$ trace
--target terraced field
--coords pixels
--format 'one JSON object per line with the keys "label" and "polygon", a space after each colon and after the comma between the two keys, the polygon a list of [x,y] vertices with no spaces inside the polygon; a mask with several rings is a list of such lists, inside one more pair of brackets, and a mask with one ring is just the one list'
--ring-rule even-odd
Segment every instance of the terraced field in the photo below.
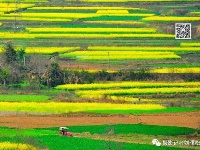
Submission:
{"label": "terraced field", "polygon": [[[152,139],[156,138],[160,141],[168,139],[176,141],[199,140],[200,81],[200,31],[199,0],[193,0],[71,0],[0,0],[0,127],[0,150],[14,149],[31,150],[43,149],[62,150],[68,149],[81,150],[128,149],[147,150],[161,149],[165,150],[176,149],[198,149],[200,145],[175,145],[171,146],[162,144],[159,148],[152,144]],[[183,40],[175,38],[175,23],[191,23],[191,39]],[[16,57],[17,65],[12,63],[4,67],[6,46],[10,42],[20,57]],[[69,126],[75,137],[59,136],[57,126]],[[13,84],[11,80],[18,79],[24,79]],[[18,72],[17,67],[22,68]],[[23,130],[19,128],[31,128]]]}

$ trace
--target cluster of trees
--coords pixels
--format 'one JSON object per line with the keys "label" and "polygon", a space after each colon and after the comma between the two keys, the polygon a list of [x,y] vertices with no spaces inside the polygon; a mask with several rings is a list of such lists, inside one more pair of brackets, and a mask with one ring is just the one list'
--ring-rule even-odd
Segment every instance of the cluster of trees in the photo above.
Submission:
{"label": "cluster of trees", "polygon": [[0,64],[0,84],[1,84],[5,87],[9,84],[19,84],[25,81],[31,86],[34,85],[38,85],[36,86],[41,87],[43,85],[47,85],[51,87],[55,86],[58,84],[62,84],[64,80],[62,80],[64,75],[58,64],[55,62],[49,61],[51,60],[47,57],[35,54],[26,54],[24,49],[20,49],[16,51],[11,43],[7,43],[4,47],[2,56]]}
{"label": "cluster of trees", "polygon": [[151,76],[152,75],[148,72],[142,69],[142,70],[135,72],[137,71],[131,70],[126,70],[114,72],[111,73],[106,71],[107,70],[102,70],[97,72],[93,72],[93,73],[87,71],[81,70],[83,71],[65,70],[64,73],[64,83],[68,83],[70,84],[77,83],[81,84],[86,83],[92,83],[102,81],[123,81],[140,80],[148,80]]}
{"label": "cluster of trees", "polygon": [[150,74],[144,70],[140,70],[140,71],[136,73],[132,70],[125,71],[121,71],[110,73],[104,70],[95,73],[91,73],[83,70],[81,71],[65,70],[61,70],[60,66],[56,62],[52,61],[47,57],[42,55],[34,54],[26,54],[24,50],[25,49],[15,50],[11,43],[7,43],[4,48],[4,51],[2,55],[2,61],[0,67],[0,83],[4,85],[4,87],[9,84],[13,85],[17,85],[25,81],[29,85],[33,88],[40,87],[44,85],[50,87],[54,87],[57,85],[67,83],[92,83],[98,81],[118,81],[141,80],[147,80],[150,76]]}

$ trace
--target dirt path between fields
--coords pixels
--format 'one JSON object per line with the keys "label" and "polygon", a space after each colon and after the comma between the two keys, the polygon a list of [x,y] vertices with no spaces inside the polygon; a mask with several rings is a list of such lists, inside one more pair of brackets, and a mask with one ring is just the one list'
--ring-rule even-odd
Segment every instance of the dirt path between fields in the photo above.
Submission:
{"label": "dirt path between fields", "polygon": [[21,128],[33,128],[46,127],[59,126],[80,125],[90,125],[111,124],[134,124],[141,123],[146,124],[161,125],[174,126],[178,126],[194,128],[200,128],[200,111],[196,111],[198,112],[176,113],[164,113],[160,114],[138,115],[110,115],[106,116],[94,115],[78,115],[54,116],[28,116],[24,115],[20,116],[0,116],[0,126],[16,127]]}

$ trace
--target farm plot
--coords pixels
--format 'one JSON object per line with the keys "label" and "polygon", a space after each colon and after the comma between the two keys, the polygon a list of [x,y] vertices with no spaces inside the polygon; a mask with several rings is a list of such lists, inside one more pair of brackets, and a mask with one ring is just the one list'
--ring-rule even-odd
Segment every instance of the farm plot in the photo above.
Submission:
{"label": "farm plot", "polygon": [[77,51],[75,52],[67,53],[59,55],[61,57],[67,57],[76,58],[82,60],[100,61],[105,60],[132,60],[149,59],[178,59],[181,57],[171,52],[147,52],[129,51],[114,51],[110,52],[100,51]]}
{"label": "farm plot", "polygon": [[[42,141],[37,144],[35,143],[31,143],[32,148],[36,148],[35,147],[39,149],[43,148],[47,149],[55,150],[59,147],[61,149],[73,148],[74,150],[78,150],[82,148],[98,150],[105,149],[108,147],[107,144],[106,136],[108,136],[108,132],[110,128],[116,129],[116,132],[119,128],[120,127],[123,132],[123,128],[127,127],[128,129],[131,127],[130,133],[135,129],[136,131],[143,127],[146,129],[150,128],[152,126],[144,125],[146,126],[140,125],[128,125],[118,124],[120,125],[109,126],[111,125],[93,126],[70,126],[70,130],[74,128],[73,132],[77,135],[77,137],[67,138],[68,137],[58,136],[58,135],[57,131],[58,127],[54,128],[31,129],[16,129],[1,127],[0,130],[3,134],[2,135],[1,141],[4,142],[17,143],[24,143],[24,140],[29,137],[29,141]],[[154,135],[142,135],[144,136],[148,139],[148,143],[139,142],[139,144],[135,141],[132,140],[128,142],[127,140],[123,141],[115,141],[114,138],[118,138],[116,137],[120,134],[114,134],[110,140],[109,141],[109,147],[113,148],[114,149],[119,148],[119,146],[127,150],[136,149],[141,150],[145,149],[147,150],[151,150],[155,149],[155,145],[150,145],[150,138],[154,137]],[[196,130],[191,129],[187,128],[169,127],[168,126],[169,130],[174,129],[177,131],[180,131],[185,129],[185,133],[188,133],[196,131]],[[92,134],[93,133],[97,133],[96,134],[102,138],[96,139],[95,139],[93,135],[88,136],[81,133],[85,128],[85,131],[89,131],[93,130]],[[176,150],[181,149],[188,149],[186,148],[166,147],[162,146],[157,148],[157,149],[164,150],[168,150],[172,149]],[[20,136],[17,134],[18,130],[21,134],[22,132],[22,137],[18,138],[18,141],[13,138],[13,136],[18,137]],[[154,126],[161,129],[163,128],[164,129],[168,127],[163,126]],[[98,128],[99,128],[105,133],[99,134]],[[159,136],[157,137],[161,138],[165,137]],[[140,136],[140,133],[135,135]],[[13,135],[10,134],[11,131]],[[124,136],[128,134],[123,134]],[[173,138],[173,136],[169,137]],[[6,134],[4,133],[9,132]],[[183,139],[185,138],[180,138]],[[64,143],[66,144],[61,144]]]}
{"label": "farm plot", "polygon": [[182,52],[200,52],[200,47],[189,47],[191,46],[183,47],[185,46],[180,47],[168,46],[169,47],[163,46],[89,46],[88,49],[90,51],[137,51],[135,50],[140,51],[165,51]]}
{"label": "farm plot", "polygon": [[154,28],[25,28],[27,29],[29,33],[91,33],[89,32],[96,33],[119,33],[117,32],[124,33],[133,33],[137,32],[142,33],[155,33],[156,31],[156,29]]}
{"label": "farm plot", "polygon": [[100,7],[94,6],[89,6],[91,7],[84,6],[80,6],[72,7],[74,6],[64,7],[66,6],[60,7],[55,7],[53,6],[49,7],[39,7],[27,8],[30,10],[61,10],[59,9],[64,10],[143,10],[141,11],[146,10],[148,9],[142,8],[136,7],[138,8],[130,7],[120,7],[112,6],[114,7],[102,6],[98,6]]}
{"label": "farm plot", "polygon": [[26,47],[25,50],[26,53],[33,53],[46,54],[59,53],[63,53],[72,51],[77,49],[81,49],[78,47]]}
{"label": "farm plot", "polygon": [[187,68],[166,68],[158,69],[154,69],[149,72],[153,73],[200,73],[200,67],[192,68],[194,67],[191,67]]}
{"label": "farm plot", "polygon": [[[165,94],[163,95],[171,94],[175,94],[180,93],[178,94],[197,93],[197,95],[200,91],[199,90],[199,82],[180,82],[174,83],[160,82],[117,82],[113,83],[111,82],[107,82],[109,83],[104,83],[86,84],[60,85],[55,88],[57,89],[74,90],[76,94],[83,98],[94,99],[103,99],[120,100],[132,102],[134,101],[138,101],[138,95],[146,95]],[[144,97],[143,101],[151,103],[155,99],[145,99]],[[132,96],[134,97],[129,97]]]}
{"label": "farm plot", "polygon": [[190,21],[200,21],[200,17],[193,17],[187,16],[189,17],[184,17],[180,16],[182,17],[176,16],[177,17],[173,16],[154,16],[152,17],[148,17],[141,19],[144,21],[167,21],[165,22],[174,21],[181,21],[185,22]]}
{"label": "farm plot", "polygon": [[183,47],[200,47],[200,43],[195,42],[197,43],[191,43],[187,42],[189,43],[180,43],[180,46]]}
{"label": "farm plot", "polygon": [[21,143],[17,143],[9,142],[5,141],[7,142],[0,142],[1,148],[0,146],[1,150],[13,149],[28,150],[37,150],[37,148],[31,145]]}
{"label": "farm plot", "polygon": [[162,111],[162,110],[166,111],[166,108],[160,105],[156,104],[146,104],[148,105],[142,104],[135,105],[127,104],[117,104],[101,103],[101,105],[98,104],[100,103],[67,103],[51,102],[47,103],[41,102],[42,103],[30,102],[12,102],[12,106],[10,102],[0,102],[1,106],[0,111],[11,112],[15,113],[15,112],[19,113],[38,114],[50,115],[51,114],[64,114],[71,113],[97,111],[97,112],[102,110],[106,112],[106,111],[110,111],[110,110],[120,114],[121,113],[134,113],[143,112],[150,112],[154,111],[156,112],[160,110]]}
{"label": "farm plot", "polygon": [[[110,60],[146,60],[150,59],[148,60],[155,59],[153,60],[160,59],[178,59],[182,58],[174,53],[200,52],[200,47],[168,47],[144,46],[90,46],[84,51],[77,51],[69,53],[61,54],[60,57],[64,57],[75,58],[81,60],[91,60],[95,61]],[[181,72],[181,69],[180,71],[177,72]],[[193,71],[193,69],[190,70]]]}
{"label": "farm plot", "polygon": [[6,101],[4,102],[41,102],[48,101],[49,99],[49,97],[45,95],[32,95],[34,94],[30,95],[26,94],[28,95],[24,95],[14,94],[16,95],[8,94],[10,95],[1,94],[0,97],[0,101],[2,102]]}
{"label": "farm plot", "polygon": [[172,83],[166,82],[113,82],[109,82],[107,83],[103,83],[85,84],[71,84],[59,85],[55,88],[57,89],[74,90],[93,90],[114,88],[125,88],[123,89],[132,88],[151,88],[168,87],[198,87],[200,86],[200,82],[176,82]]}

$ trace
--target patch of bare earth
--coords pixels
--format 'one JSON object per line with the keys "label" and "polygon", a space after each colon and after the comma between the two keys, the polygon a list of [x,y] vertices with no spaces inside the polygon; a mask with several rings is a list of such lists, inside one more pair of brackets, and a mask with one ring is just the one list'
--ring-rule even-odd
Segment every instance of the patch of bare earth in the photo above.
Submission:
{"label": "patch of bare earth", "polygon": [[151,114],[147,115],[148,114],[142,115],[86,115],[82,114],[57,116],[38,116],[22,115],[10,116],[6,115],[4,116],[0,116],[0,126],[4,126],[22,128],[32,128],[47,127],[58,126],[79,125],[90,125],[111,124],[135,124],[139,123],[156,125],[177,126],[187,127],[194,128],[200,128],[200,111],[195,111],[197,112],[174,113]]}

